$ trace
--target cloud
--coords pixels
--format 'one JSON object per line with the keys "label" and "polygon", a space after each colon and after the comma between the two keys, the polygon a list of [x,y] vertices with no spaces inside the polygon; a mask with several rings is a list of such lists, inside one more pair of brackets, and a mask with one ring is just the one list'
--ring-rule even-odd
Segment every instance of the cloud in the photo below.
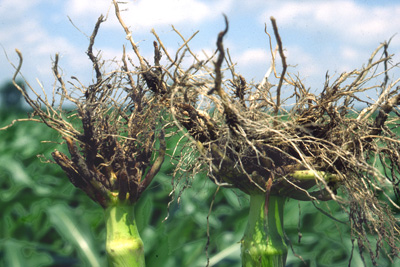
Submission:
{"label": "cloud", "polygon": [[[286,47],[284,53],[286,57],[287,64],[291,66],[289,71],[293,73],[300,72],[302,77],[304,78],[321,74],[321,64],[316,60],[314,56],[305,50],[301,47],[296,45],[293,45]],[[263,77],[264,74],[271,65],[271,57],[270,52],[265,49],[259,48],[251,49],[243,51],[238,55],[235,56],[233,60],[237,62],[239,68],[247,69],[252,70],[253,74],[257,74],[257,77]],[[281,65],[281,59],[277,53],[275,63],[278,71],[280,71]]]}
{"label": "cloud", "polygon": [[[349,71],[361,67],[380,43],[387,40],[399,31],[400,19],[400,3],[381,4],[369,3],[365,1],[334,0],[330,1],[286,1],[271,3],[265,6],[264,11],[259,13],[258,22],[263,23],[266,17],[274,16],[276,18],[284,46],[287,51],[289,64],[297,64],[297,69],[303,78],[308,77],[308,81],[318,87],[323,81],[323,77],[328,69],[330,74],[339,73],[343,71]],[[400,37],[395,36],[389,47],[389,51],[397,51],[400,47]]]}
{"label": "cloud", "polygon": [[103,13],[105,15],[110,8],[111,10],[111,1],[99,0],[68,0],[70,1],[65,1],[65,10],[68,15],[72,17],[81,17],[79,18],[88,17],[97,17],[101,14]]}
{"label": "cloud", "polygon": [[0,15],[2,19],[2,20],[6,21],[7,20],[16,20],[21,18],[21,16],[25,16],[27,11],[28,11],[35,7],[39,4],[47,0],[34,0],[30,1],[20,0],[2,0],[0,3]]}
{"label": "cloud", "polygon": [[335,38],[347,39],[358,44],[381,41],[387,39],[398,31],[398,26],[400,23],[400,4],[383,6],[365,5],[354,1],[342,0],[335,1],[310,1],[304,2],[292,1],[279,5],[274,5],[268,6],[262,16],[260,16],[260,20],[264,20],[267,15],[276,17],[280,27],[291,28],[312,32],[319,31],[324,31],[329,33]]}
{"label": "cloud", "polygon": [[345,46],[340,49],[340,57],[345,58],[349,61],[352,61],[361,59],[361,55],[360,51],[352,47],[348,46]]}
{"label": "cloud", "polygon": [[[128,0],[129,4],[121,5],[122,14],[126,23],[134,33],[134,38],[146,58],[152,59],[152,42],[154,38],[149,32],[151,28],[155,29],[172,55],[183,42],[170,28],[171,23],[187,38],[197,30],[201,31],[191,43],[191,48],[202,58],[203,48],[210,56],[215,49],[215,39],[218,33],[223,27],[222,13],[226,13],[231,21],[230,30],[225,40],[225,47],[230,49],[232,60],[238,62],[237,71],[250,79],[261,79],[270,65],[270,53],[266,46],[266,37],[263,32],[264,23],[270,15],[276,16],[289,64],[298,66],[292,72],[299,72],[302,77],[316,77],[322,81],[327,70],[338,71],[360,67],[381,42],[388,39],[399,30],[400,20],[400,4],[367,4],[363,1],[334,0],[330,1],[280,1],[276,0],[266,1],[259,0],[249,1],[227,0],[216,1],[210,0]],[[30,80],[38,75],[51,77],[51,57],[58,51],[62,57],[60,64],[68,71],[73,71],[71,75],[91,77],[89,60],[84,54],[89,42],[68,21],[67,14],[77,27],[88,35],[92,32],[94,24],[100,14],[108,15],[108,21],[104,23],[96,39],[96,48],[103,51],[104,58],[120,57],[122,43],[128,44],[122,29],[116,20],[111,0],[67,0],[63,1],[49,0],[1,0],[0,5],[0,43],[9,55],[14,55],[13,49],[19,47],[24,54],[25,60],[23,68],[25,74],[31,75]],[[2,64],[0,71],[2,80],[14,73],[8,64]],[[400,37],[395,36],[390,47],[391,52],[400,49]],[[7,62],[0,55],[0,62]]]}
{"label": "cloud", "polygon": [[[83,49],[82,51],[72,42],[75,40],[71,40],[61,35],[52,35],[35,15],[29,16],[25,15],[11,21],[7,21],[7,27],[4,27],[0,33],[0,43],[4,48],[5,52],[13,63],[17,65],[18,59],[14,51],[17,47],[22,53],[24,58],[24,62],[22,68],[22,73],[29,81],[33,82],[37,78],[50,86],[52,81],[52,58],[54,58],[55,53],[59,53],[61,58],[60,63],[61,67],[65,66],[70,70],[70,66],[74,66],[74,71],[80,72],[86,67],[90,68],[91,65],[87,62]],[[1,55],[0,61],[5,63],[0,66],[1,75],[0,78],[2,80],[10,79],[14,73],[13,67],[6,63],[5,56]]]}
{"label": "cloud", "polygon": [[[195,23],[196,25],[207,20],[221,15],[221,13],[229,9],[233,0],[211,1],[206,3],[196,0],[171,0],[167,1],[163,0],[133,0],[119,6],[124,20],[126,24],[131,26],[137,31],[143,30],[147,32],[153,27]],[[93,18],[99,16],[100,13],[105,14],[109,11],[112,23],[107,25],[109,27],[120,27],[114,18],[114,7],[110,5],[112,1],[96,0],[70,0],[66,5],[66,12],[75,20],[79,19],[81,20],[89,16]]]}
{"label": "cloud", "polygon": [[[318,59],[315,54],[312,54],[312,51],[307,50],[303,47],[298,45],[291,45],[286,48],[284,52],[286,57],[286,61],[289,66],[288,71],[294,79],[297,74],[303,82],[306,87],[310,87],[315,88],[319,86],[323,82],[323,78],[328,67],[324,63],[324,62]],[[277,64],[280,66],[280,59],[278,56],[277,60],[278,60]],[[279,68],[278,71],[282,71]]]}
{"label": "cloud", "polygon": [[270,63],[271,59],[271,55],[264,49],[258,48],[254,48],[256,49],[250,49],[246,50],[243,52],[237,57],[235,57],[235,60],[237,60],[238,64],[243,66],[246,67],[262,64],[266,65]]}
{"label": "cloud", "polygon": [[[262,48],[250,48],[252,49],[240,50],[233,49],[231,53],[231,57],[234,63],[236,63],[235,70],[238,73],[244,76],[249,83],[253,79],[255,82],[259,82],[269,68],[271,64],[271,56],[268,51]],[[229,73],[227,71],[226,75]]]}

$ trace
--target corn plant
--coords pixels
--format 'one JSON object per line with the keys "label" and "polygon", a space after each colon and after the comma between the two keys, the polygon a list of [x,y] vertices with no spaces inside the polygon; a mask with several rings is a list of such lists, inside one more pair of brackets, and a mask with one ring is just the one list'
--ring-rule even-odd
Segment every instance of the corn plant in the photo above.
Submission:
{"label": "corn plant", "polygon": [[[92,52],[95,39],[104,17],[100,16],[91,36],[87,54],[93,65],[95,76],[93,84],[84,85],[76,76],[66,83],[60,73],[57,54],[52,69],[57,85],[53,91],[53,100],[49,100],[45,94],[40,94],[26,81],[27,87],[19,86],[15,81],[20,72],[23,58],[21,52],[16,50],[20,60],[14,76],[14,84],[34,111],[30,120],[44,123],[61,134],[70,156],[57,150],[52,153],[53,159],[64,171],[73,185],[82,190],[104,209],[107,232],[106,248],[110,263],[115,266],[144,266],[143,244],[136,226],[133,208],[160,169],[166,154],[166,129],[174,123],[191,142],[176,146],[176,154],[180,159],[175,168],[174,174],[194,177],[203,170],[218,187],[236,188],[250,196],[250,209],[247,227],[241,241],[242,266],[285,266],[288,249],[283,224],[285,203],[290,199],[315,202],[334,201],[348,214],[348,223],[352,233],[352,241],[356,240],[362,257],[366,251],[374,264],[381,250],[391,259],[398,256],[400,229],[390,207],[399,208],[392,198],[399,198],[400,192],[398,188],[400,160],[398,134],[394,129],[398,126],[399,80],[389,81],[389,72],[398,65],[391,65],[388,43],[384,43],[375,50],[365,66],[358,70],[342,74],[334,80],[327,75],[325,86],[319,94],[314,94],[302,83],[301,79],[287,72],[288,66],[275,19],[271,19],[277,46],[275,52],[271,45],[272,64],[260,84],[252,84],[235,72],[235,66],[222,41],[228,30],[228,20],[225,16],[226,28],[218,35],[215,53],[201,61],[190,48],[189,43],[196,34],[186,39],[173,27],[184,43],[172,57],[154,30],[154,60],[152,65],[142,57],[129,29],[122,19],[118,3],[113,1],[116,15],[139,62],[137,67],[127,55],[124,46],[122,58],[115,69],[107,70],[105,60]],[[376,101],[361,96],[375,89],[379,91]],[[278,53],[282,63],[282,72],[278,74],[275,65]],[[377,240],[373,246],[368,238],[368,233],[376,234]],[[291,90],[291,97],[282,100],[282,90]],[[74,105],[74,111],[65,111],[65,103]],[[365,105],[360,111],[353,107],[358,103]],[[161,66],[161,56],[166,56],[166,64]],[[193,63],[186,64],[188,54]],[[229,73],[230,78],[224,78],[224,73]],[[386,188],[392,186],[392,195]],[[266,28],[270,44],[272,39]],[[375,82],[383,76],[383,82]]]}
{"label": "corn plant", "polygon": [[[76,76],[66,83],[60,73],[59,56],[55,55],[52,71],[57,83],[53,90],[53,100],[49,100],[43,87],[43,94],[39,94],[37,90],[26,80],[26,86],[19,86],[15,81],[20,72],[23,60],[22,52],[16,50],[20,60],[13,79],[15,85],[33,110],[31,121],[41,122],[60,133],[69,152],[69,157],[57,149],[51,154],[54,160],[66,174],[73,185],[83,191],[94,201],[103,207],[107,231],[106,250],[111,266],[144,266],[144,246],[138,231],[134,214],[134,206],[160,169],[165,157],[166,148],[163,119],[165,108],[159,99],[164,88],[155,82],[159,70],[143,60],[131,39],[133,50],[137,53],[141,66],[137,69],[129,63],[124,49],[122,58],[117,69],[106,72],[106,61],[101,59],[101,55],[95,55],[93,51],[94,42],[101,24],[105,21],[103,16],[100,16],[91,35],[87,55],[93,64],[95,78],[93,84],[85,85]],[[118,4],[114,1],[117,18],[120,16]],[[74,110],[67,110],[64,105],[72,105]],[[58,106],[54,104],[57,100]]]}
{"label": "corn plant", "polygon": [[[399,114],[400,94],[399,79],[390,80],[389,72],[398,66],[392,63],[387,42],[381,44],[372,54],[365,65],[360,69],[345,73],[334,79],[326,75],[325,87],[317,94],[312,93],[299,78],[287,72],[288,67],[276,20],[271,16],[272,27],[277,44],[275,51],[271,48],[272,64],[260,84],[249,84],[244,77],[236,73],[235,66],[227,50],[223,47],[223,39],[228,31],[228,21],[225,16],[226,28],[218,35],[214,66],[202,68],[204,76],[187,75],[175,89],[171,106],[176,122],[193,139],[193,148],[199,152],[200,164],[207,165],[209,178],[220,187],[233,187],[239,189],[250,196],[250,209],[247,228],[241,241],[242,266],[285,266],[288,249],[283,225],[284,219],[284,206],[288,199],[313,202],[336,201],[348,215],[348,226],[351,230],[353,242],[357,241],[361,258],[366,252],[374,265],[382,250],[391,260],[399,255],[400,229],[392,209],[399,209],[398,202],[400,196],[399,185]],[[276,53],[281,58],[282,70],[280,74],[276,71]],[[291,92],[290,98],[282,99],[282,91]],[[377,242],[368,238],[369,232],[376,236]],[[378,92],[375,100],[366,96]],[[197,105],[183,104],[183,99],[190,99],[184,103],[202,103]],[[266,27],[265,31],[271,44],[272,39]],[[193,86],[186,86],[194,79],[197,86],[192,82]],[[224,78],[223,73],[228,74],[231,78]],[[363,109],[356,109],[360,104]]]}

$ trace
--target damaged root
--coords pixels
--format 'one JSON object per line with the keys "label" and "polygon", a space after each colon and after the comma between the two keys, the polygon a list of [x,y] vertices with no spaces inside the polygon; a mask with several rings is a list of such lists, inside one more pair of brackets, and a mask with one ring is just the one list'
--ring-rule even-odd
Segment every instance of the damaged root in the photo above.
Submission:
{"label": "damaged root", "polygon": [[[391,209],[400,209],[392,198],[399,199],[400,169],[400,119],[400,79],[388,81],[389,72],[398,65],[392,65],[387,43],[382,44],[373,52],[366,65],[360,69],[342,74],[332,82],[332,78],[327,75],[324,87],[317,95],[309,91],[299,78],[286,74],[287,64],[275,19],[271,19],[283,68],[276,85],[268,75],[275,69],[275,59],[260,85],[247,83],[245,79],[234,71],[234,65],[223,49],[223,39],[228,29],[228,22],[225,16],[226,29],[219,33],[217,40],[217,57],[213,68],[202,67],[203,76],[188,77],[196,91],[189,96],[187,86],[175,86],[171,102],[172,112],[177,124],[181,126],[193,140],[193,145],[201,154],[201,162],[209,166],[208,173],[211,180],[220,186],[227,185],[237,188],[248,194],[271,194],[300,200],[319,201],[335,200],[348,213],[353,235],[357,238],[361,252],[366,250],[374,263],[380,248],[390,248],[385,254],[390,258],[399,256],[400,229]],[[378,237],[376,249],[372,248],[367,237],[371,233]],[[224,67],[232,73],[232,79],[223,79]],[[196,106],[177,104],[182,102],[202,103]],[[286,99],[282,99],[282,91],[293,93]],[[208,116],[198,116],[206,112]],[[384,82],[378,82],[382,76]],[[377,91],[377,100],[373,99]],[[388,190],[391,185],[392,193]]]}

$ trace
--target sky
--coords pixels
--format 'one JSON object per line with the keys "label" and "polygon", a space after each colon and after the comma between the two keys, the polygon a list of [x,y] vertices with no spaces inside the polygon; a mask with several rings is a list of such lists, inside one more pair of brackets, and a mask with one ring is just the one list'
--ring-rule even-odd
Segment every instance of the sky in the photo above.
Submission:
{"label": "sky", "polygon": [[[275,16],[278,25],[290,72],[299,75],[305,85],[315,91],[321,89],[325,81],[326,71],[333,75],[359,68],[366,62],[373,51],[379,44],[392,38],[389,51],[395,54],[393,62],[400,62],[400,0],[367,1],[333,0],[328,1],[242,0],[126,0],[127,4],[121,6],[123,18],[132,31],[132,35],[143,56],[151,61],[154,37],[151,33],[151,29],[155,30],[172,54],[182,44],[182,40],[172,29],[172,25],[186,38],[199,31],[190,44],[193,51],[200,56],[205,53],[209,55],[214,51],[217,34],[224,29],[223,13],[229,18],[230,29],[224,40],[225,47],[229,49],[233,61],[237,63],[236,69],[249,81],[260,82],[272,62],[268,38],[264,31],[265,24],[269,33],[273,33],[270,17]],[[107,16],[107,21],[102,24],[95,45],[96,52],[101,50],[104,59],[120,58],[122,54],[122,45],[129,45],[123,30],[115,18],[114,10],[110,0],[0,0],[0,86],[11,79],[14,71],[6,56],[15,64],[19,63],[14,49],[19,48],[24,57],[22,72],[26,79],[39,90],[38,80],[49,94],[52,90],[54,81],[51,68],[55,53],[59,53],[63,76],[66,80],[75,75],[87,85],[94,76],[90,62],[86,54],[90,36],[98,17],[102,14]]]}

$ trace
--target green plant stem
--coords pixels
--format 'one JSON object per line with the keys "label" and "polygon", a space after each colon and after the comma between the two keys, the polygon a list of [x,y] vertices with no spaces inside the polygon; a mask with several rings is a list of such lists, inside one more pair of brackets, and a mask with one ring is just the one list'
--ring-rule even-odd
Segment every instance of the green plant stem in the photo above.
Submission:
{"label": "green plant stem", "polygon": [[264,214],[266,213],[265,207],[266,199],[264,194],[255,194],[250,196],[250,209],[247,227],[241,244],[242,266],[247,267],[254,267],[259,266],[266,267],[271,266],[276,267],[285,266],[288,248],[285,242],[283,226],[283,213],[285,198],[277,196],[269,196],[268,207],[268,214]]}
{"label": "green plant stem", "polygon": [[107,231],[106,250],[110,266],[121,266],[138,267],[145,266],[144,246],[139,234],[136,223],[134,213],[134,205],[116,203],[106,208],[105,213],[106,227]]}

